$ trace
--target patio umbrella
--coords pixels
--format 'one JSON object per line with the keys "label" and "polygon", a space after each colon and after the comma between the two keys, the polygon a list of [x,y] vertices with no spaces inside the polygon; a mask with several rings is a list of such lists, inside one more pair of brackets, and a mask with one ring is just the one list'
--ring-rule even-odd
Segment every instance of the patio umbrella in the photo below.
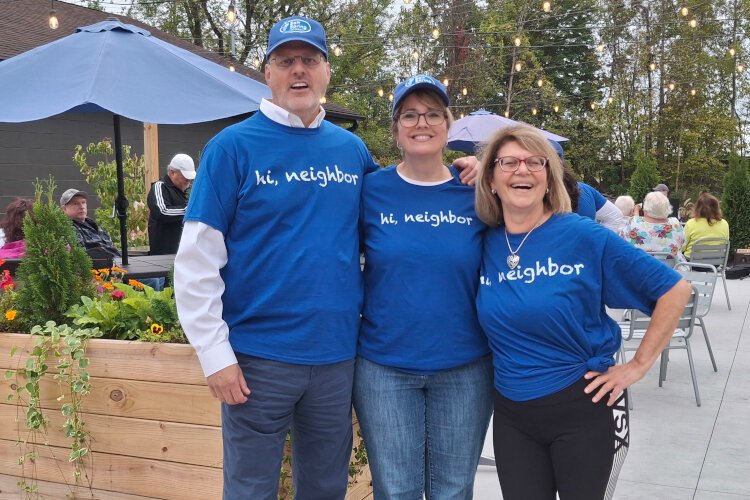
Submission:
{"label": "patio umbrella", "polygon": [[[474,153],[498,131],[507,127],[523,124],[531,126],[522,122],[503,117],[488,111],[480,109],[454,122],[451,127],[448,134],[448,148],[453,150]],[[569,139],[542,129],[538,129],[549,139],[559,142],[566,141]]]}
{"label": "patio umbrella", "polygon": [[115,148],[118,184],[117,211],[120,222],[123,263],[127,263],[127,244],[126,231],[127,203],[124,192],[121,139],[119,121],[121,116],[138,121],[162,124],[187,124],[211,121],[256,111],[262,98],[270,98],[270,90],[266,85],[234,72],[202,57],[152,36],[147,30],[111,18],[105,21],[77,29],[75,33],[0,62],[0,122],[26,122],[45,118],[69,111],[81,112],[94,111],[113,113]]}

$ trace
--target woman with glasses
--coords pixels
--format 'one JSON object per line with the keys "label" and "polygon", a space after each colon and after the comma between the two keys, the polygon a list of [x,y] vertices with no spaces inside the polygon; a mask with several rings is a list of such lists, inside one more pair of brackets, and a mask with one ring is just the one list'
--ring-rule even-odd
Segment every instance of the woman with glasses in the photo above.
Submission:
{"label": "woman with glasses", "polygon": [[372,474],[375,499],[395,498],[472,499],[474,479],[490,415],[492,390],[489,348],[476,316],[474,302],[478,284],[482,234],[486,226],[477,219],[474,209],[474,189],[461,184],[457,170],[443,163],[443,152],[451,119],[447,90],[438,80],[421,74],[400,83],[394,91],[392,135],[403,155],[401,162],[367,175],[363,184],[362,231],[365,260],[365,296],[354,385],[354,405],[362,430]]}
{"label": "woman with glasses", "polygon": [[[570,201],[563,184],[563,166],[545,138],[534,128],[525,126],[506,129],[494,137],[486,147],[478,176],[476,196],[477,215],[490,227],[485,235],[477,311],[493,353],[495,393],[494,402],[493,436],[497,469],[504,500],[554,500],[558,492],[561,499],[594,500],[610,498],[630,440],[625,389],[644,376],[669,340],[692,289],[676,272],[622,240],[613,232],[587,218],[570,213]],[[622,338],[617,323],[606,315],[605,308],[637,308],[651,314],[652,320],[638,351],[627,363],[615,366],[614,359]]]}

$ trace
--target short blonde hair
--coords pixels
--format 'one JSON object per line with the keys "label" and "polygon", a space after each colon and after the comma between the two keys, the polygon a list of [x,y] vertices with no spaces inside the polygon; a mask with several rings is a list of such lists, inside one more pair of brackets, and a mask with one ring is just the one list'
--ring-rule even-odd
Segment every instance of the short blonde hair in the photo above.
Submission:
{"label": "short blonde hair", "polygon": [[571,202],[563,182],[564,171],[561,160],[546,138],[536,129],[527,125],[520,125],[503,129],[494,135],[482,152],[477,179],[475,206],[478,217],[489,226],[496,227],[503,222],[503,214],[501,202],[498,196],[492,193],[491,183],[494,175],[495,159],[498,151],[505,145],[512,142],[533,153],[542,155],[548,158],[547,173],[547,179],[548,191],[543,200],[545,208],[555,213],[571,212]]}
{"label": "short blonde hair", "polygon": [[661,191],[652,191],[645,196],[643,207],[643,211],[645,215],[658,219],[666,219],[672,214],[672,207],[667,197]]}
{"label": "short blonde hair", "polygon": [[[453,115],[440,96],[436,91],[428,89],[418,89],[411,92],[407,95],[415,94],[421,103],[433,109],[444,111],[445,117],[445,124],[448,131],[454,120]],[[404,97],[399,105],[393,112],[392,117],[392,122],[391,131],[393,140],[397,145],[398,128],[399,126],[398,119],[401,113],[406,96]]]}

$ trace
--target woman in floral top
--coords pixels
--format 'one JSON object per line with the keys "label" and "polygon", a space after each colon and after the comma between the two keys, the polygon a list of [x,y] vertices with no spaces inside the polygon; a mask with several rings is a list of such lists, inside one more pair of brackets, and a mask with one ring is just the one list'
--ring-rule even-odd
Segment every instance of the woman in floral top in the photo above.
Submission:
{"label": "woman in floral top", "polygon": [[659,192],[652,192],[646,195],[643,206],[644,216],[633,216],[619,234],[627,241],[647,252],[668,252],[679,261],[685,260],[680,251],[686,241],[683,229],[677,218],[669,217],[672,209],[666,196]]}

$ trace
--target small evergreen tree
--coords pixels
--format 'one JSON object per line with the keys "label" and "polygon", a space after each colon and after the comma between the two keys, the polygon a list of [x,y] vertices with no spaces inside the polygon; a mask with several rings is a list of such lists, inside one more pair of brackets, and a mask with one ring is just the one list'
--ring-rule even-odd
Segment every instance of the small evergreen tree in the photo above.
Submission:
{"label": "small evergreen tree", "polygon": [[634,155],[633,161],[635,169],[630,179],[630,187],[628,193],[637,203],[641,203],[645,197],[659,181],[659,177],[656,160],[651,155],[647,154],[644,150],[640,149]]}
{"label": "small evergreen tree", "polygon": [[19,284],[17,305],[20,319],[24,326],[43,325],[50,320],[60,324],[66,323],[65,313],[71,305],[77,303],[82,295],[93,296],[94,292],[91,276],[91,260],[80,245],[71,222],[54,201],[53,197],[56,186],[51,176],[44,188],[41,182],[35,182],[35,201],[32,215],[25,218],[24,227],[26,254],[18,268],[17,273]]}
{"label": "small evergreen tree", "polygon": [[729,169],[724,178],[724,189],[721,204],[724,219],[728,222],[730,230],[730,244],[731,250],[750,247],[750,174],[748,170],[747,161],[734,154],[729,158]]}

